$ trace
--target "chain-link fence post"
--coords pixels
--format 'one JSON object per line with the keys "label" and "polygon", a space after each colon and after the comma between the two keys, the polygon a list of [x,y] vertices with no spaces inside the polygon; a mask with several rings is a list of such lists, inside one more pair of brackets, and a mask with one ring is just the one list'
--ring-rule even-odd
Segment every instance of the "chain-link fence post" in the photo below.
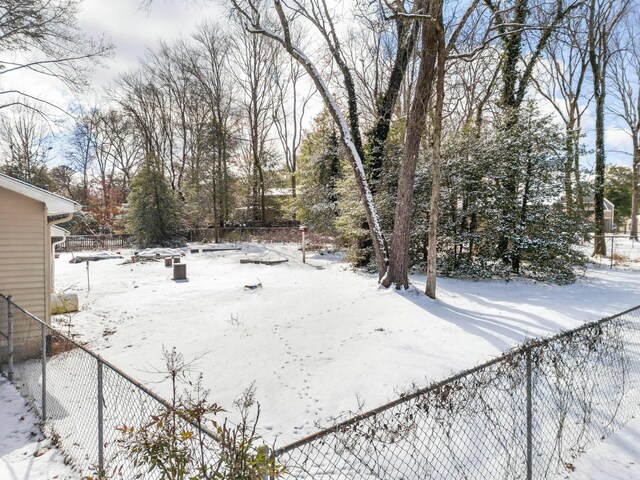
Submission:
{"label": "chain-link fence post", "polygon": [[611,239],[611,243],[610,262],[610,268],[613,268],[614,258],[614,236],[612,233]]}
{"label": "chain-link fence post", "polygon": [[526,408],[527,422],[526,426],[527,430],[526,432],[527,438],[526,437],[527,459],[527,480],[532,480],[533,476],[532,453],[533,444],[532,431],[533,427],[532,408],[532,371],[531,352],[531,348],[527,348],[526,353]]}
{"label": "chain-link fence post", "polygon": [[47,330],[44,322],[41,326],[41,341],[42,355],[41,359],[42,367],[42,419],[45,423],[47,419],[47,383],[46,379],[47,351]]}
{"label": "chain-link fence post", "polygon": [[103,363],[98,358],[97,363],[97,386],[98,390],[97,394],[98,404],[98,408],[97,412],[98,416],[98,470],[100,476],[104,475],[104,453],[103,424],[103,409],[104,405],[103,392]]}
{"label": "chain-link fence post", "polygon": [[7,298],[7,320],[8,324],[7,328],[8,354],[8,379],[13,382],[13,363],[14,357],[13,334],[13,322],[12,301],[12,297],[10,294]]}

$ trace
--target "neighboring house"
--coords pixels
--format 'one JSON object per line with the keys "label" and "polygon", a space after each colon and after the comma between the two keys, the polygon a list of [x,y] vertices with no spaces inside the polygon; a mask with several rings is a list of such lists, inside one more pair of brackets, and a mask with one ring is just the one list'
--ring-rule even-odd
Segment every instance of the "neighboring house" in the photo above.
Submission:
{"label": "neighboring house", "polygon": [[[51,231],[55,224],[70,220],[74,212],[80,211],[81,206],[75,202],[0,173],[0,293],[6,296],[11,295],[14,302],[30,313],[48,323],[50,322],[50,305],[53,282],[52,275],[53,252]],[[14,350],[16,354],[16,360],[33,355],[40,350],[40,331],[31,327],[17,316],[14,326]],[[6,325],[0,321],[0,330],[6,333]],[[6,305],[0,305],[0,312],[6,312]],[[58,230],[54,235],[58,237],[63,233]],[[7,353],[0,351],[0,358]]]}
{"label": "neighboring house", "polygon": [[[604,217],[604,224],[605,233],[610,233],[614,231],[614,218],[615,208],[614,204],[610,201],[604,197],[603,203]],[[584,204],[586,213],[594,220],[594,198],[591,196],[584,196]]]}

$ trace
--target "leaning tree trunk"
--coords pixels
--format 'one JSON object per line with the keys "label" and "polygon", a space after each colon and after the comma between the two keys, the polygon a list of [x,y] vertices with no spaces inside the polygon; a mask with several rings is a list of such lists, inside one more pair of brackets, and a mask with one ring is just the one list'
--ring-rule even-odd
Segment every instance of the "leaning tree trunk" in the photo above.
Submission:
{"label": "leaning tree trunk", "polygon": [[[423,20],[422,31],[422,48],[420,65],[413,102],[407,121],[404,149],[400,165],[394,220],[394,224],[388,274],[380,281],[385,288],[393,285],[397,288],[408,288],[409,284],[408,276],[409,258],[410,230],[413,208],[413,195],[415,175],[421,140],[425,130],[429,101],[432,93],[438,47],[438,35],[436,25],[430,20]],[[442,0],[428,0],[427,5],[427,15],[440,10]]]}
{"label": "leaning tree trunk", "polygon": [[370,158],[369,171],[372,182],[372,189],[375,189],[383,169],[384,148],[389,134],[392,116],[408,66],[414,50],[420,22],[409,20],[398,19],[398,47],[394,63],[390,73],[387,88],[378,105],[376,122],[369,136],[369,144]]}
{"label": "leaning tree trunk", "polygon": [[336,101],[317,68],[304,52],[292,43],[288,20],[285,14],[280,0],[274,0],[274,6],[277,12],[283,31],[283,36],[277,35],[256,25],[256,31],[280,43],[294,59],[302,65],[314,83],[333,119],[339,130],[341,142],[346,151],[347,157],[353,169],[360,192],[373,245],[379,276],[380,280],[386,273],[389,264],[386,244],[364,168],[363,159],[358,150],[351,134],[350,128]]}
{"label": "leaning tree trunk", "polygon": [[445,45],[444,28],[442,16],[442,9],[440,8],[438,16],[438,51],[435,113],[433,121],[432,173],[432,184],[428,236],[427,276],[425,294],[431,298],[436,298],[437,234],[441,186],[441,151],[442,121],[444,100],[445,56]]}

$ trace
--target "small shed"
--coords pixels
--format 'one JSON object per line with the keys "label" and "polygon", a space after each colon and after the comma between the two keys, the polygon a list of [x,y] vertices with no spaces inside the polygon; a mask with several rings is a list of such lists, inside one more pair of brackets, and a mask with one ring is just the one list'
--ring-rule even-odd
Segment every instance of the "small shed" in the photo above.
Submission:
{"label": "small shed", "polygon": [[[615,225],[614,221],[615,213],[615,205],[611,201],[604,197],[603,201],[603,205],[604,225],[605,233],[610,233],[615,231]],[[585,208],[586,213],[590,216],[593,221],[594,217],[595,204],[593,196],[585,196],[583,201]]]}
{"label": "small shed", "polygon": [[[15,303],[35,316],[48,323],[50,322],[50,307],[52,284],[52,271],[53,254],[51,229],[56,224],[70,220],[74,212],[80,211],[81,207],[78,203],[3,174],[0,174],[0,293],[6,296],[11,295]],[[17,360],[31,356],[40,349],[39,332],[23,322],[14,324],[14,350]],[[0,318],[0,330],[6,334],[7,325]],[[6,311],[6,305],[0,305],[0,312]],[[7,352],[0,352],[0,362]]]}

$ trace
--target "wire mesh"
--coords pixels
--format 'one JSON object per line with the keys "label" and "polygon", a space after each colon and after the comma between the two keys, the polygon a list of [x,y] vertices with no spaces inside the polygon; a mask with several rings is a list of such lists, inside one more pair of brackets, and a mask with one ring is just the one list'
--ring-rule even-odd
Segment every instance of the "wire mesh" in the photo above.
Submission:
{"label": "wire mesh", "polygon": [[[56,445],[62,449],[81,473],[88,476],[102,474],[109,478],[158,478],[159,474],[149,471],[148,465],[137,465],[128,455],[121,442],[123,426],[138,431],[148,425],[153,417],[172,409],[170,405],[120,371],[67,336],[11,303],[14,347],[13,383],[43,421],[45,427]],[[194,440],[186,444],[199,465],[217,465],[219,459],[215,441],[207,429],[198,428],[179,416],[174,416],[176,430]],[[0,295],[0,323],[8,325],[7,297]],[[8,328],[0,327],[0,341],[8,335]],[[8,352],[5,348],[0,354],[8,360]],[[2,371],[7,371],[7,360]]]}
{"label": "wire mesh", "polygon": [[4,297],[0,297],[0,372],[8,376],[9,345],[8,340],[9,321],[8,314],[8,302]]}
{"label": "wire mesh", "polygon": [[[398,399],[275,452],[276,477],[286,479],[382,479],[386,480],[451,479],[549,479],[569,468],[575,457],[595,442],[623,425],[638,409],[640,402],[640,306],[620,315],[592,323],[548,339],[536,340],[495,360]],[[53,432],[52,436],[85,476],[102,471],[109,478],[158,478],[160,474],[133,460],[122,438],[123,428],[139,431],[149,427],[153,418],[171,411],[170,405],[103,359],[13,304],[10,310],[6,298],[0,294],[0,363],[7,371],[8,317],[11,309],[15,358],[13,382]],[[218,470],[223,479],[227,473],[220,460],[223,455],[219,438],[182,416],[170,413],[167,418],[188,441],[182,444],[197,465]]]}
{"label": "wire mesh", "polygon": [[285,469],[283,479],[396,479],[400,480],[443,479],[550,479],[570,468],[575,457],[595,442],[623,425],[638,409],[640,402],[640,310],[636,308],[617,317],[598,321],[548,339],[534,341],[493,361],[422,390],[276,451],[276,462]]}
{"label": "wire mesh", "polygon": [[603,235],[594,235],[592,241],[584,246],[586,250],[593,249],[593,241],[598,238],[603,239],[606,247],[606,256],[598,256],[592,257],[590,261],[601,266],[612,267],[624,267],[630,265],[639,255],[640,243],[632,238],[627,234],[607,234]]}
{"label": "wire mesh", "polygon": [[[42,412],[42,325],[33,321],[28,313],[11,302],[12,331],[13,355],[13,382],[20,392],[35,409],[39,416]],[[0,297],[0,303],[5,303],[6,299]]]}

